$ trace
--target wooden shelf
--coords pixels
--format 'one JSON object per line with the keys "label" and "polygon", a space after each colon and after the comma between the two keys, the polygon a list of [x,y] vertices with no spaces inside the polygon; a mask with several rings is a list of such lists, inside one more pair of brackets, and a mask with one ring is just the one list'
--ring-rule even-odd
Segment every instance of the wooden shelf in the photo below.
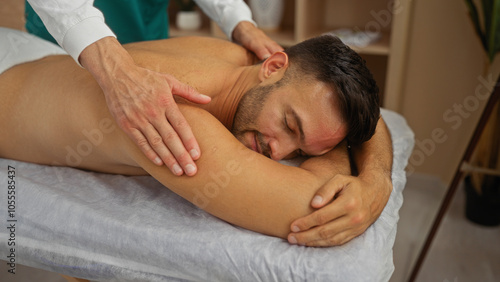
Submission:
{"label": "wooden shelf", "polygon": [[352,49],[361,54],[374,55],[379,55],[388,56],[390,52],[390,34],[386,32],[382,32],[381,37],[380,39],[373,43],[365,47],[362,47],[350,46]]}
{"label": "wooden shelf", "polygon": [[282,46],[284,47],[288,47],[296,44],[297,43],[294,37],[294,31],[292,30],[280,30],[276,31],[267,31],[266,34],[272,39]]}
{"label": "wooden shelf", "polygon": [[[352,49],[361,54],[374,55],[379,55],[388,56],[390,52],[390,32],[382,31],[381,36],[378,40],[371,44],[365,47],[350,46]],[[313,32],[306,38],[311,38],[317,36],[336,30],[336,28],[332,28],[330,29],[324,29],[320,31]],[[291,44],[295,44],[299,42],[294,42]]]}

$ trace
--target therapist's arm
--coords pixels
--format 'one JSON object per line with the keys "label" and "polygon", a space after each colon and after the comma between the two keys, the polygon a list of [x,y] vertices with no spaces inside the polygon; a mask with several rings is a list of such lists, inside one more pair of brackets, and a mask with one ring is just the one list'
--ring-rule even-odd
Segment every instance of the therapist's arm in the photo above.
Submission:
{"label": "therapist's arm", "polygon": [[198,6],[221,28],[228,38],[240,44],[249,50],[255,53],[260,60],[264,59],[276,52],[283,51],[282,47],[266,35],[262,30],[258,28],[256,24],[252,19],[252,15],[250,9],[243,0],[195,0]]}
{"label": "therapist's arm", "polygon": [[291,225],[292,233],[288,235],[289,242],[310,246],[322,246],[341,245],[362,234],[381,214],[388,200],[392,190],[391,172],[393,159],[391,138],[384,121],[380,118],[374,136],[368,141],[352,149],[353,157],[359,173],[358,177],[345,175],[337,175],[319,189],[312,199],[311,206],[320,209],[309,215],[296,220]]}
{"label": "therapist's arm", "polygon": [[198,93],[193,89],[179,82],[171,76],[146,70],[137,66],[129,55],[114,37],[113,33],[104,22],[104,18],[101,12],[93,6],[93,0],[74,0],[70,1],[56,0],[29,0],[29,2],[40,17],[53,37],[77,62],[82,64],[95,78],[103,90],[110,110],[119,125],[136,144],[147,157],[157,165],[165,164],[177,175],[184,174],[193,175],[198,171],[194,162],[201,154],[198,144],[189,126],[174,102],[173,95],[178,95],[197,103],[208,103],[211,99]]}
{"label": "therapist's arm", "polygon": [[200,94],[192,88],[180,82],[171,75],[156,72],[137,66],[129,54],[114,37],[106,37],[90,45],[84,49],[80,56],[80,62],[95,78],[103,90],[109,109],[119,125],[124,131],[139,147],[144,154],[157,165],[165,164],[176,176],[185,173],[191,177],[198,170],[193,160],[199,159],[201,151],[189,125],[179,110],[172,95],[177,95],[197,103],[206,103],[210,101],[209,97]]}

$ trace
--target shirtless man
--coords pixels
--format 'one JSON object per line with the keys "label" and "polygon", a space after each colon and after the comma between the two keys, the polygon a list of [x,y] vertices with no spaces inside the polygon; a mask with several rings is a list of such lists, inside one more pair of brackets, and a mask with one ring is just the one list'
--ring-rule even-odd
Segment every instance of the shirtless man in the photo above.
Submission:
{"label": "shirtless man", "polygon": [[[0,75],[0,118],[3,134],[10,137],[0,139],[0,157],[50,165],[66,165],[100,172],[130,175],[151,175],[171,190],[217,217],[245,228],[311,246],[324,246],[342,244],[363,232],[380,215],[392,188],[390,173],[392,163],[391,142],[385,125],[379,117],[377,89],[371,76],[359,57],[335,38],[327,36],[300,43],[286,52],[275,53],[261,64],[256,64],[256,58],[242,47],[221,40],[206,38],[182,38],[130,44],[125,47],[137,64],[152,70],[170,74],[213,99],[208,105],[191,105],[184,101],[177,101],[204,153],[197,162],[199,172],[192,176],[176,176],[176,169],[171,163],[160,167],[151,163],[130,139],[114,124],[99,86],[88,72],[76,66],[69,56],[53,56],[13,67]],[[266,157],[278,160],[298,155],[313,156],[297,167],[285,166]],[[344,139],[351,143],[359,177],[352,177]],[[311,74],[320,68],[319,77]]]}

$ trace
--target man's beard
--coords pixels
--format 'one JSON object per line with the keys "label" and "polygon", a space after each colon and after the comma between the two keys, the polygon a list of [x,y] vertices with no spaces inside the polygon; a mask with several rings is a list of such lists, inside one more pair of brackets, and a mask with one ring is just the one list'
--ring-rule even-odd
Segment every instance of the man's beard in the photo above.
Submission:
{"label": "man's beard", "polygon": [[233,126],[231,130],[232,134],[241,142],[244,143],[244,134],[248,132],[254,133],[263,155],[270,157],[270,149],[267,143],[264,142],[262,134],[257,129],[256,122],[262,111],[262,109],[271,91],[277,87],[276,83],[265,86],[257,86],[249,90],[244,94],[239,103],[234,118]]}

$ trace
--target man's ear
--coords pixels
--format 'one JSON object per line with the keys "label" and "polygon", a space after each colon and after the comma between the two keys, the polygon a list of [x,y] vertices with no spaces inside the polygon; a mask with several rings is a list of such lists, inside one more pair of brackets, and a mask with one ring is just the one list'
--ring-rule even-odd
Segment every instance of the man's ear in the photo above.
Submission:
{"label": "man's ear", "polygon": [[261,68],[259,73],[259,77],[260,81],[263,81],[269,78],[274,74],[278,73],[281,70],[285,70],[288,66],[288,56],[286,53],[282,52],[276,52],[273,54],[262,63]]}

